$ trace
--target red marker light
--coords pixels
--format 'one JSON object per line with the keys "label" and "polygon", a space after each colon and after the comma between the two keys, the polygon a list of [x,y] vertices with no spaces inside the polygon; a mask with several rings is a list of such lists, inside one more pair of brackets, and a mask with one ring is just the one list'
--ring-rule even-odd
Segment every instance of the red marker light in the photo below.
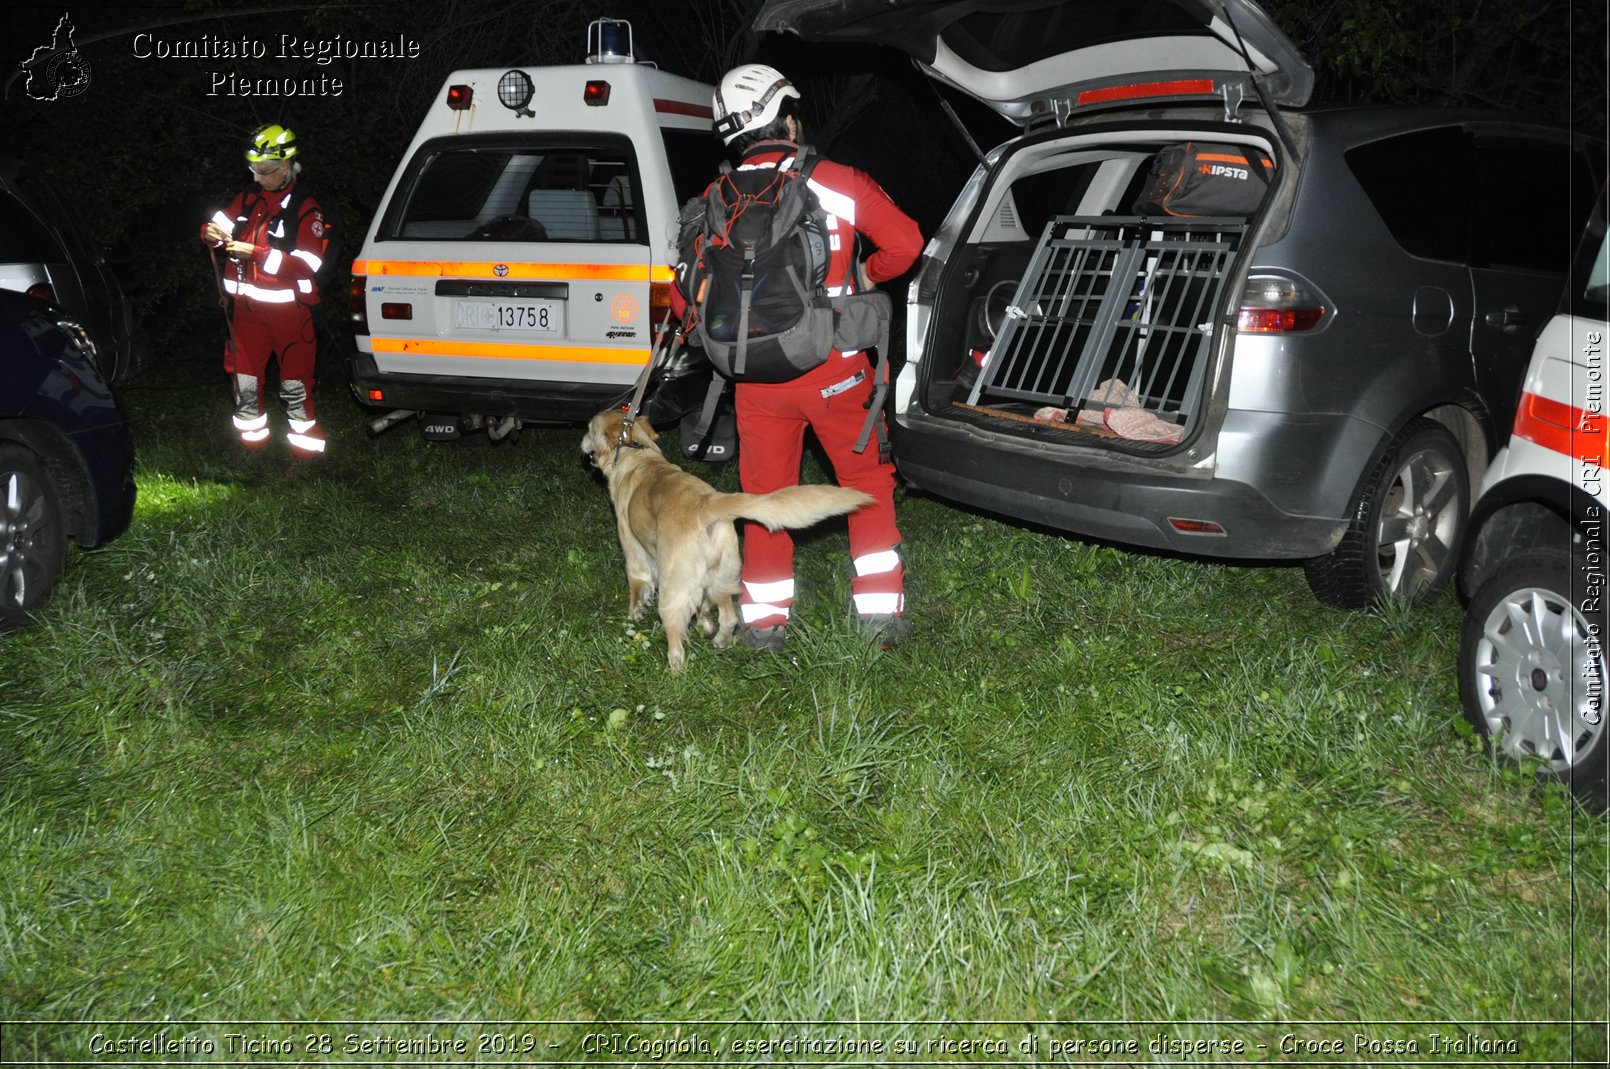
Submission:
{"label": "red marker light", "polygon": [[607,81],[597,80],[590,80],[585,83],[583,97],[585,105],[592,106],[603,106],[608,104],[610,95],[610,85]]}
{"label": "red marker light", "polygon": [[470,85],[457,84],[449,87],[446,103],[451,110],[467,110],[471,105],[473,97],[473,89]]}

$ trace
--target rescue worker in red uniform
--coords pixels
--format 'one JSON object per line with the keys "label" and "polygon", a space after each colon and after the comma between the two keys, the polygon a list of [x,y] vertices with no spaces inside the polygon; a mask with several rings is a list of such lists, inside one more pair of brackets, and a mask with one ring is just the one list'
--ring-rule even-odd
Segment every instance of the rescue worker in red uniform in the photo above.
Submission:
{"label": "rescue worker in red uniform", "polygon": [[[873,503],[850,514],[847,521],[853,567],[852,600],[863,629],[887,647],[911,632],[904,611],[904,572],[893,498],[895,471],[886,449],[887,429],[882,424],[864,452],[853,451],[868,415],[866,406],[874,390],[874,369],[866,353],[834,351],[824,365],[784,383],[739,382],[734,386],[740,481],[745,492],[764,493],[799,483],[805,430],[812,430],[829,458],[837,483],[872,495]],[[919,228],[867,173],[823,158],[811,173],[810,184],[827,216],[831,255],[825,284],[830,295],[864,291],[906,272],[923,248]],[[773,67],[748,63],[725,74],[714,95],[715,130],[741,159],[738,168],[774,168],[796,154],[802,136],[798,90]],[[787,531],[772,532],[753,522],[744,527],[740,640],[750,649],[782,649],[794,595],[794,542]],[[862,262],[855,259],[858,233],[875,248]]]}
{"label": "rescue worker in red uniform", "polygon": [[202,241],[227,253],[221,279],[228,298],[229,337],[226,341],[224,365],[235,395],[234,427],[246,448],[262,447],[270,436],[262,388],[269,360],[277,357],[280,395],[288,420],[286,439],[294,456],[311,457],[324,452],[325,436],[317,422],[313,397],[317,346],[312,310],[320,301],[316,278],[326,246],[325,219],[315,199],[297,186],[301,168],[294,132],[276,124],[257,130],[244,154],[258,191],[242,193],[201,227]]}

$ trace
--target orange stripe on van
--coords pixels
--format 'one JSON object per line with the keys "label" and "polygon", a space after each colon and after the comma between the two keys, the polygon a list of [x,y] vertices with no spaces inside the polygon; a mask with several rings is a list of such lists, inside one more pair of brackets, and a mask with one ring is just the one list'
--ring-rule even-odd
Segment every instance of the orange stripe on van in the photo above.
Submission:
{"label": "orange stripe on van", "polygon": [[647,348],[634,349],[548,345],[537,343],[512,343],[466,342],[441,339],[410,339],[371,337],[372,351],[376,354],[405,354],[450,357],[465,357],[530,360],[550,362],[604,363],[640,366],[648,361]]}
{"label": "orange stripe on van", "polygon": [[[355,260],[351,269],[353,275],[372,276],[410,276],[495,279],[596,280],[613,281],[670,282],[674,275],[669,266],[495,262]],[[504,268],[501,274],[495,269],[500,266]]]}
{"label": "orange stripe on van", "polygon": [[1589,411],[1527,391],[1522,395],[1513,430],[1514,435],[1560,454],[1610,470],[1610,424],[1603,413]]}

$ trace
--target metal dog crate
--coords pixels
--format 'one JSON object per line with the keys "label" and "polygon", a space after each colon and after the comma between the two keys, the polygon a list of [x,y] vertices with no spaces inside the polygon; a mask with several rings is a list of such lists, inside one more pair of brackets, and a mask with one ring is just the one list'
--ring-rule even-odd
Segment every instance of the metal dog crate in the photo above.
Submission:
{"label": "metal dog crate", "polygon": [[1062,406],[1071,410],[1084,405],[1099,385],[1124,383],[1129,402],[1180,425],[1186,435],[1198,413],[1211,352],[1213,321],[1227,273],[1247,226],[1245,219],[1176,219],[1062,216],[1047,223],[988,359],[965,404],[1013,410],[1017,403]]}

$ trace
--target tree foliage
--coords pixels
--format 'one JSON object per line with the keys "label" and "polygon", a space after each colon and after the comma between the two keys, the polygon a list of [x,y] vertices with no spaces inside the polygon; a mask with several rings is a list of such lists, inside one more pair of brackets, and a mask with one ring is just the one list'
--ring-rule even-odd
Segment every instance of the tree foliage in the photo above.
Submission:
{"label": "tree foliage", "polygon": [[[748,26],[760,0],[546,0],[520,5],[498,0],[401,0],[384,4],[296,4],[242,7],[213,0],[171,0],[141,7],[73,7],[78,45],[92,82],[82,95],[48,102],[28,98],[14,77],[0,111],[7,149],[51,170],[113,253],[157,343],[194,331],[216,299],[210,268],[195,235],[202,219],[248,181],[239,155],[249,131],[270,120],[291,124],[304,142],[308,182],[345,222],[352,253],[420,119],[454,69],[576,62],[583,52],[587,24],[602,15],[631,19],[639,58],[711,83],[734,63],[757,58],[779,65],[804,89],[808,129],[816,143],[870,169],[920,218],[935,222],[972,163],[964,141],[952,131],[931,87],[899,54],[883,48],[827,48],[752,33]],[[1490,104],[1540,113],[1604,136],[1605,16],[1603,6],[1539,0],[1265,0],[1266,7],[1317,69],[1316,102]],[[418,41],[419,57],[403,60],[309,58],[276,53],[281,34],[313,41]],[[133,44],[141,31],[177,46],[209,37],[267,42],[270,55],[244,59],[141,58]],[[341,93],[260,94],[219,91],[213,80],[225,71],[250,79],[341,79]],[[7,17],[14,56],[49,41],[61,7],[15,7]],[[1007,131],[996,127],[979,140],[999,140]]]}

